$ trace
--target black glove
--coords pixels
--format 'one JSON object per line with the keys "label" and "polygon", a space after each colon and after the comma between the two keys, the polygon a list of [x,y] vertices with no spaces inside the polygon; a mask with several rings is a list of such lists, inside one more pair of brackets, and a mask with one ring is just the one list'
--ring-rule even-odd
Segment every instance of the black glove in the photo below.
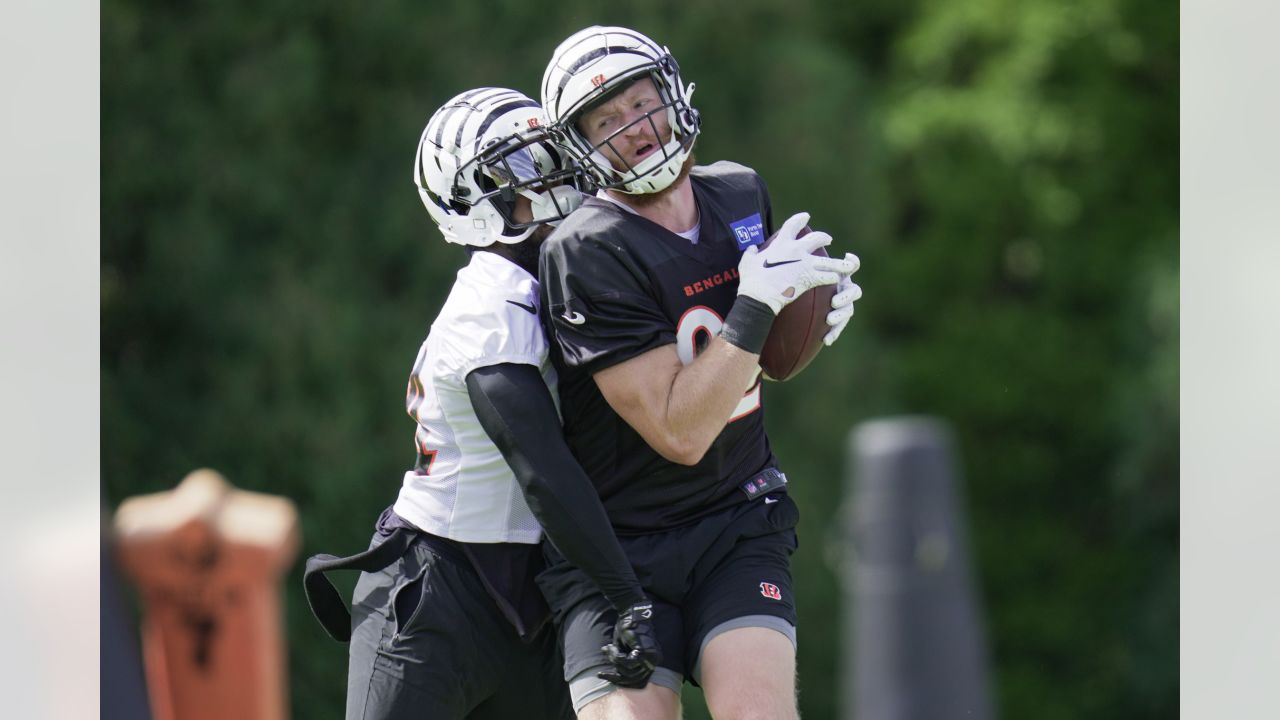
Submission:
{"label": "black glove", "polygon": [[614,630],[612,643],[601,647],[613,669],[609,671],[597,673],[599,677],[621,687],[637,689],[645,687],[650,677],[662,658],[662,654],[653,624],[653,605],[650,600],[631,606],[619,614]]}

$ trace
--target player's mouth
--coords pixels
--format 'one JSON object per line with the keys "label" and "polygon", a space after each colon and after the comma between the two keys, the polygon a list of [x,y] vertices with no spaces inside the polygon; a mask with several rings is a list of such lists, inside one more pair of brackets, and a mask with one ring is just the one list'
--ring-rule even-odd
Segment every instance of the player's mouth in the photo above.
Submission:
{"label": "player's mouth", "polygon": [[635,158],[639,160],[643,159],[657,150],[657,145],[653,143],[645,143],[636,150],[635,154]]}

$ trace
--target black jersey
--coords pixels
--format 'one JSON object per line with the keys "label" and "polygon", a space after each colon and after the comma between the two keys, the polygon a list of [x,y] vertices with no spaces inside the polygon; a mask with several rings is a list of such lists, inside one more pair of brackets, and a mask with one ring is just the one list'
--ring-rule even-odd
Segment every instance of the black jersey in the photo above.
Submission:
{"label": "black jersey", "polygon": [[608,405],[591,375],[659,346],[675,343],[682,361],[687,364],[718,333],[735,300],[741,251],[773,233],[771,207],[766,187],[754,170],[730,162],[695,167],[689,175],[699,211],[700,235],[696,244],[611,202],[591,197],[556,230],[543,247],[540,273],[550,354],[559,374],[562,417],[569,446],[597,488],[612,524],[620,534],[638,534],[676,527],[747,498],[737,487],[756,473],[776,464],[764,430],[760,381],[757,375],[727,424],[698,465],[684,466],[664,459]]}

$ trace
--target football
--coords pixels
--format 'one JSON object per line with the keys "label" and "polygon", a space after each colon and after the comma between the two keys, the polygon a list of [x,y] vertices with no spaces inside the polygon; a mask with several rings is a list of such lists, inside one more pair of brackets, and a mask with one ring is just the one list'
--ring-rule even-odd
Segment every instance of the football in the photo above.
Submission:
{"label": "football", "polygon": [[[767,379],[784,381],[794,376],[806,367],[823,347],[823,338],[828,330],[826,317],[831,308],[831,301],[836,291],[836,285],[826,285],[810,289],[784,307],[775,319],[760,356],[760,365]],[[807,234],[812,230],[807,226],[799,232],[799,237]],[[815,255],[827,255],[825,248],[814,250]],[[766,247],[773,240],[770,236],[761,247]]]}

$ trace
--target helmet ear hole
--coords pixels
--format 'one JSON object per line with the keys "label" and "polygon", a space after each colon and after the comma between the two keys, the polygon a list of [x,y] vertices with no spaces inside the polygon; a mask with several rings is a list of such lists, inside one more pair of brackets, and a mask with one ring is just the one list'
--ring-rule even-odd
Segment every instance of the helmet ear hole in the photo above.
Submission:
{"label": "helmet ear hole", "polygon": [[465,215],[469,212],[470,206],[463,200],[471,194],[469,188],[459,185],[454,185],[450,191],[450,196],[447,202],[449,208],[459,214]]}

